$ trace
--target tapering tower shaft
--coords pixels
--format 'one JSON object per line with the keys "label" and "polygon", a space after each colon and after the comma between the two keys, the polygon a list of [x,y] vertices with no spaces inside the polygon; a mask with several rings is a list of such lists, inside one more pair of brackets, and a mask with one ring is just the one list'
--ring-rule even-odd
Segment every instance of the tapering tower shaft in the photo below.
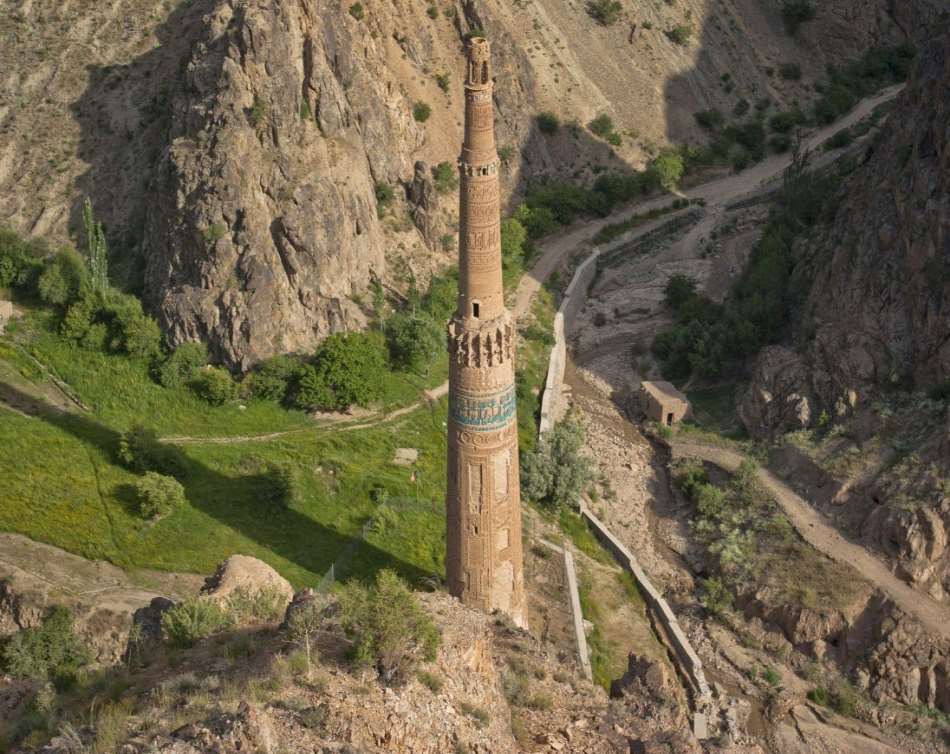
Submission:
{"label": "tapering tower shaft", "polygon": [[494,135],[493,85],[489,43],[480,37],[470,40],[465,88],[465,134],[460,160],[460,259],[458,308],[447,329],[450,355],[446,567],[449,590],[465,604],[487,611],[501,609],[520,625],[526,625],[524,588],[514,368],[515,330],[504,304],[501,258],[499,164]]}

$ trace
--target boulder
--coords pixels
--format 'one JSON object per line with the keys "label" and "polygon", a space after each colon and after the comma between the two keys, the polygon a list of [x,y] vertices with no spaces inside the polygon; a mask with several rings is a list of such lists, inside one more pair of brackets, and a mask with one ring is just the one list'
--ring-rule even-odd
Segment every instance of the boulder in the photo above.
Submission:
{"label": "boulder", "polygon": [[233,555],[221,564],[213,575],[207,579],[199,594],[200,598],[216,602],[220,604],[226,602],[235,592],[242,591],[248,594],[254,594],[266,590],[273,590],[285,597],[288,603],[294,598],[294,591],[290,583],[267,564],[253,557],[242,555]]}

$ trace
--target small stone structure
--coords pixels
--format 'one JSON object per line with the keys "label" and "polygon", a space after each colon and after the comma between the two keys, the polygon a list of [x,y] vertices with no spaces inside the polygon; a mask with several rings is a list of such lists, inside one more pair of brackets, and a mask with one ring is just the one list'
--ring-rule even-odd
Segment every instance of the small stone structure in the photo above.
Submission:
{"label": "small stone structure", "polygon": [[0,334],[4,333],[6,325],[13,318],[13,306],[12,302],[5,300],[0,300]]}
{"label": "small stone structure", "polygon": [[690,406],[687,397],[670,383],[665,381],[643,381],[641,385],[639,396],[641,408],[648,418],[665,425],[670,426],[681,421],[689,412]]}

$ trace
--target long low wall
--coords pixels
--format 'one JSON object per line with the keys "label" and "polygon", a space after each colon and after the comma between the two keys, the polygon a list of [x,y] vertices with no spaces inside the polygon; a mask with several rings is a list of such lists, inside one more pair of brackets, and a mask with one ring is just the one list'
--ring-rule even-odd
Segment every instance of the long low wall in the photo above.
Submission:
{"label": "long low wall", "polygon": [[661,593],[657,590],[632,554],[582,502],[580,512],[605,546],[625,569],[631,573],[642,591],[645,599],[655,618],[661,625],[671,645],[682,671],[692,684],[695,697],[696,718],[694,722],[694,733],[702,739],[706,727],[705,710],[712,702],[711,690],[705,677],[702,663],[679,624],[675,615]]}

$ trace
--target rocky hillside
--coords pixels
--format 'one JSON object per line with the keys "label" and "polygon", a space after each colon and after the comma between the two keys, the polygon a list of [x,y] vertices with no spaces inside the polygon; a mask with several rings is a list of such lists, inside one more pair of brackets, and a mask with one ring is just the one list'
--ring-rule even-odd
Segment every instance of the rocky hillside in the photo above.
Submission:
{"label": "rocky hillside", "polygon": [[950,135],[946,127],[950,106],[950,34],[944,24],[923,48],[912,80],[896,106],[902,117],[890,119],[883,135],[868,151],[866,162],[841,189],[839,208],[823,233],[802,248],[798,267],[813,281],[803,312],[801,353],[779,348],[767,350],[760,359],[756,378],[744,406],[746,422],[755,434],[781,427],[793,428],[807,416],[816,421],[822,409],[838,415],[866,403],[885,387],[931,387],[950,377],[950,242],[945,220],[950,214]]}
{"label": "rocky hillside", "polygon": [[[366,318],[360,303],[372,279],[400,287],[451,260],[440,239],[454,230],[454,196],[433,191],[428,168],[440,162],[454,163],[460,136],[460,72],[465,34],[480,30],[492,37],[496,54],[498,136],[507,167],[506,190],[510,196],[526,178],[555,174],[585,180],[596,166],[640,165],[663,144],[701,139],[692,113],[715,106],[729,113],[739,102],[767,98],[780,105],[808,97],[808,83],[822,73],[825,63],[853,57],[870,44],[891,44],[915,36],[936,2],[856,4],[847,0],[824,3],[794,38],[784,31],[777,3],[746,0],[627,6],[614,24],[600,25],[577,2],[474,0],[440,3],[370,0],[355,7],[321,0],[163,3],[129,0],[103,6],[45,0],[4,0],[0,28],[4,84],[0,102],[0,221],[27,233],[76,238],[79,201],[88,194],[109,231],[116,277],[143,293],[173,342],[205,338],[217,358],[241,369],[277,351],[308,350],[330,331],[361,326]],[[602,112],[612,117],[622,144],[612,148],[582,128]],[[543,137],[531,117],[543,110],[581,126]],[[799,62],[803,80],[785,80],[774,73],[783,62]],[[393,207],[379,207],[375,191],[382,183],[397,188]],[[413,118],[417,102],[431,107],[428,120]],[[665,33],[679,27],[687,31],[678,44]]]}

